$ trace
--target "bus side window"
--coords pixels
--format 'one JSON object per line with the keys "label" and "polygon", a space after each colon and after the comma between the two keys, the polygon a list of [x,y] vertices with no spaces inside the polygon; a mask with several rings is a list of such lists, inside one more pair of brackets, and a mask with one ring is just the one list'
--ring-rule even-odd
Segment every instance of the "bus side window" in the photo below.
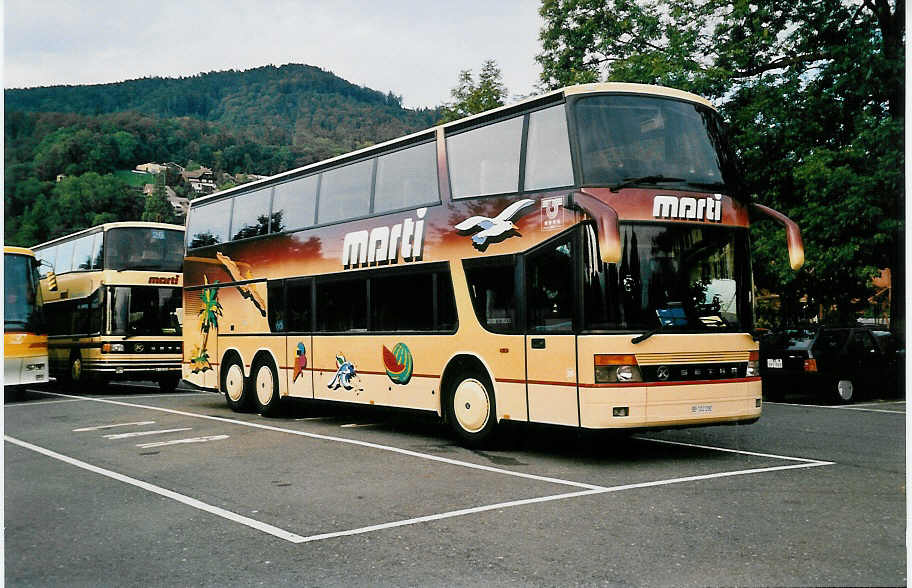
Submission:
{"label": "bus side window", "polygon": [[492,332],[509,333],[515,332],[517,323],[515,315],[516,302],[515,297],[514,263],[511,256],[482,264],[465,264],[465,272],[470,295],[477,318],[483,327]]}
{"label": "bus side window", "polygon": [[343,167],[323,172],[321,183],[319,201],[318,222],[322,224],[368,215],[370,211],[371,189],[374,159],[371,159],[347,165]]}
{"label": "bus side window", "polygon": [[559,105],[530,113],[529,119],[524,186],[525,191],[545,189],[572,185],[574,181],[571,161],[568,130],[564,105]]}
{"label": "bus side window", "polygon": [[337,280],[327,281],[317,283],[316,297],[318,310],[316,314],[317,324],[317,331],[326,332],[367,332],[367,280],[362,277]]}
{"label": "bus side window", "polygon": [[371,278],[371,331],[433,331],[433,273],[410,275],[407,286],[403,284],[403,276],[399,275]]}
{"label": "bus side window", "polygon": [[373,212],[378,213],[439,202],[435,142],[429,142],[382,156],[378,158]]}
{"label": "bus side window", "polygon": [[456,329],[457,323],[457,314],[451,276],[448,270],[445,272],[440,272],[436,274],[437,290],[437,312],[435,329],[439,331],[452,331]]}
{"label": "bus side window", "polygon": [[517,116],[507,120],[447,137],[446,142],[453,198],[457,199],[492,194],[509,193],[518,192],[520,150],[523,124],[523,116]]}
{"label": "bus side window", "polygon": [[92,252],[92,269],[103,269],[103,256],[104,252],[103,250],[104,232],[99,232],[94,235],[94,238]]}
{"label": "bus side window", "polygon": [[285,297],[285,282],[280,280],[278,281],[269,281],[267,284],[267,297],[268,319],[271,332],[285,332],[287,325],[286,320]]}
{"label": "bus side window", "polygon": [[289,181],[275,186],[273,200],[270,232],[272,233],[309,227],[313,225],[315,221],[316,198],[319,175],[310,176]]}
{"label": "bus side window", "polygon": [[75,242],[73,260],[73,270],[89,270],[92,266],[92,251],[95,235],[90,235],[79,238]]}
{"label": "bus side window", "polygon": [[312,281],[310,278],[301,280],[290,280],[286,281],[286,303],[287,321],[286,330],[300,332],[308,332],[312,330],[312,317],[311,300]]}
{"label": "bus side window", "polygon": [[238,202],[234,207],[231,225],[232,239],[236,240],[268,234],[269,230],[269,212],[272,189],[267,188],[261,190],[250,192],[237,196]]}

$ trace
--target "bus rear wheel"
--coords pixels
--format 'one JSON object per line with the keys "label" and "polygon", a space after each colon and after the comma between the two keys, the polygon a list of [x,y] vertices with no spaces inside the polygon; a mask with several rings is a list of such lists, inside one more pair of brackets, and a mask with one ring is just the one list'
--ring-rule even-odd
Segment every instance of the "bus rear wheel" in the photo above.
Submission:
{"label": "bus rear wheel", "polygon": [[242,365],[240,361],[237,357],[232,357],[226,360],[221,371],[221,390],[225,395],[228,406],[235,412],[242,412],[249,411],[251,406],[251,394],[246,383]]}
{"label": "bus rear wheel", "polygon": [[446,396],[446,411],[447,421],[460,443],[468,447],[481,447],[490,443],[493,439],[496,426],[496,409],[493,391],[489,379],[482,374],[471,372],[463,374],[452,381]]}
{"label": "bus rear wheel", "polygon": [[252,382],[255,391],[254,398],[256,405],[257,412],[264,416],[272,416],[278,413],[280,409],[281,399],[279,393],[278,379],[276,369],[270,360],[266,359],[255,362],[252,371]]}

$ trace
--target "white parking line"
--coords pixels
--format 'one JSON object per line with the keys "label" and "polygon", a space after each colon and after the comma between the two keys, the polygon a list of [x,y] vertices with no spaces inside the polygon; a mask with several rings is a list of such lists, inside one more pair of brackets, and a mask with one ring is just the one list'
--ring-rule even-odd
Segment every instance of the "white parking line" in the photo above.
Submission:
{"label": "white parking line", "polygon": [[140,421],[138,422],[122,423],[80,428],[74,429],[73,428],[73,432],[84,432],[101,430],[119,427],[128,426],[141,426],[145,425],[154,424],[156,421]]}
{"label": "white parking line", "polygon": [[186,505],[255,529],[282,539],[296,543],[302,542],[304,537],[274,526],[252,519],[161,487],[109,470],[95,466],[35,445],[5,435],[4,439],[8,442],[69,464],[140,488],[171,499]]}
{"label": "white parking line", "polygon": [[137,437],[186,431],[191,430],[191,428],[175,428],[177,429],[172,429],[148,431],[129,432],[129,433],[113,434],[103,435],[107,439],[114,440]]}
{"label": "white parking line", "polygon": [[346,424],[340,425],[340,428],[358,428],[371,427],[380,426],[385,423],[365,423],[361,424],[357,423],[352,423],[350,424]]}
{"label": "white parking line", "polygon": [[[65,403],[78,402],[88,400],[84,398],[77,398],[79,399],[56,400],[34,401],[11,403],[4,405],[4,410],[13,407],[17,407],[40,406],[52,404]],[[40,392],[45,394],[44,392]]]}
{"label": "white parking line", "polygon": [[227,439],[230,436],[222,434],[223,435],[216,435],[192,438],[173,440],[167,441],[138,444],[135,446],[142,448],[150,448],[181,444],[198,443]]}
{"label": "white parking line", "polygon": [[281,428],[269,425],[152,406],[95,398],[86,398],[91,401],[169,413],[279,432],[321,440],[332,441],[376,449],[453,465],[527,479],[576,487],[584,490],[540,497],[499,503],[463,509],[353,529],[304,536],[298,535],[261,523],[272,530],[263,531],[278,537],[283,533],[289,535],[282,538],[294,543],[302,543],[366,533],[386,529],[524,505],[541,503],[577,497],[721,478],[834,465],[834,462],[768,454],[725,448],[676,442],[650,438],[642,438],[647,441],[698,448],[708,450],[801,462],[787,465],[763,467],[614,486],[608,487],[508,470],[421,453],[409,450],[362,441]]}
{"label": "white parking line", "polygon": [[844,410],[864,412],[883,413],[905,415],[905,410],[890,410],[863,408],[857,405],[848,406],[846,405],[818,405],[791,403],[775,402],[764,402],[764,404],[768,404],[786,406],[827,409]]}

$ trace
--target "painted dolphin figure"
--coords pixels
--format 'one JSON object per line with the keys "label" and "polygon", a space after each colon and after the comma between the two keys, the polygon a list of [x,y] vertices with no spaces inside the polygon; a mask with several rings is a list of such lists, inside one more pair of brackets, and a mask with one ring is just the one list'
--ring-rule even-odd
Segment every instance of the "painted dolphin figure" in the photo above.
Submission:
{"label": "painted dolphin figure", "polygon": [[481,216],[473,216],[457,224],[454,228],[460,231],[467,231],[479,226],[482,230],[472,236],[472,241],[477,245],[483,245],[489,237],[496,237],[510,230],[517,229],[511,220],[522,209],[534,203],[533,199],[522,199],[510,205],[494,218],[490,218]]}
{"label": "painted dolphin figure", "polygon": [[351,378],[357,374],[354,365],[350,362],[348,362],[342,354],[336,355],[336,360],[338,368],[336,373],[327,387],[333,389],[338,389],[340,385],[348,390],[352,389]]}

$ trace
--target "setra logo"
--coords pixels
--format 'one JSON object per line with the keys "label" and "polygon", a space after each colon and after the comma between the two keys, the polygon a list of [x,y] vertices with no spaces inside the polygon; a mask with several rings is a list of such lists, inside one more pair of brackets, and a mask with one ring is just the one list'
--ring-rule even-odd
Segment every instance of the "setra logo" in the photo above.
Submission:
{"label": "setra logo", "polygon": [[700,199],[689,197],[679,197],[668,195],[659,195],[654,197],[653,208],[653,217],[658,218],[666,218],[720,222],[722,213],[722,194],[714,194],[713,196]]}
{"label": "setra logo", "polygon": [[148,284],[174,285],[179,285],[179,279],[177,276],[165,277],[157,277],[153,276],[148,279]]}

